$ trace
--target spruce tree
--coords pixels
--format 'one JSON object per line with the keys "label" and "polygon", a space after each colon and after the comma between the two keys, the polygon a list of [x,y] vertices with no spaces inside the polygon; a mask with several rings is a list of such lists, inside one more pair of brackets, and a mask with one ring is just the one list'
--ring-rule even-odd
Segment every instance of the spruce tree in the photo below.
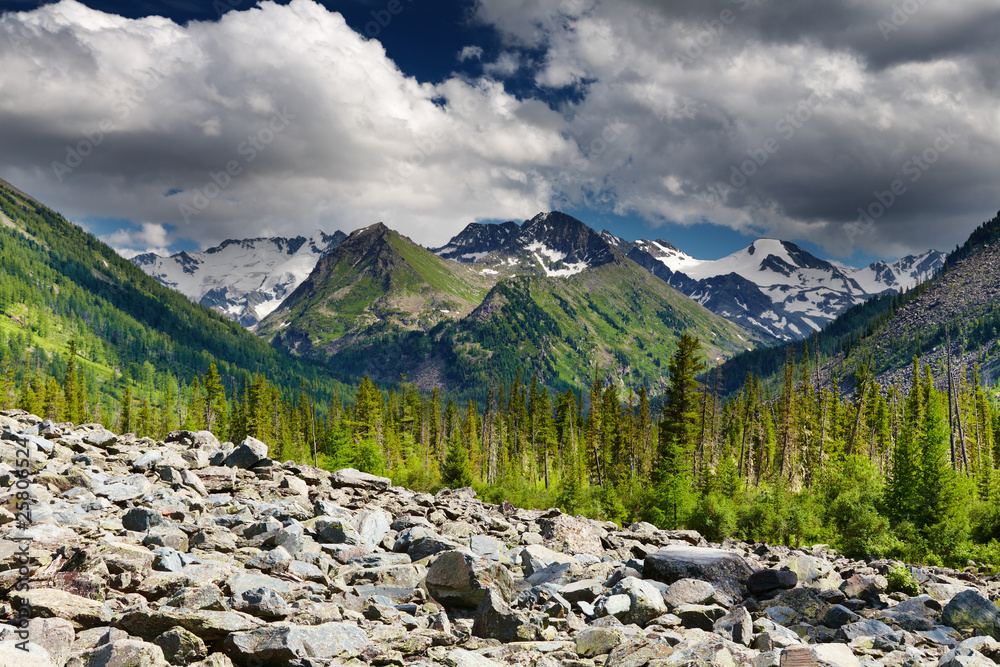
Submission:
{"label": "spruce tree", "polygon": [[441,470],[442,483],[451,488],[458,488],[471,486],[473,482],[468,448],[462,441],[460,429],[454,429],[450,435],[446,458]]}
{"label": "spruce tree", "polygon": [[930,368],[925,366],[926,371],[923,389],[926,402],[920,444],[921,465],[918,498],[919,506],[918,510],[919,524],[923,527],[934,525],[945,516],[950,504],[953,487],[953,475],[950,463],[948,427],[941,398],[934,389]]}
{"label": "spruce tree", "polygon": [[682,505],[690,494],[690,481],[688,477],[693,449],[696,442],[699,416],[699,385],[696,377],[705,367],[699,356],[701,350],[699,340],[684,333],[678,341],[678,348],[668,365],[670,382],[662,412],[660,427],[658,454],[653,481],[656,489],[655,518],[669,527],[677,527],[680,521]]}

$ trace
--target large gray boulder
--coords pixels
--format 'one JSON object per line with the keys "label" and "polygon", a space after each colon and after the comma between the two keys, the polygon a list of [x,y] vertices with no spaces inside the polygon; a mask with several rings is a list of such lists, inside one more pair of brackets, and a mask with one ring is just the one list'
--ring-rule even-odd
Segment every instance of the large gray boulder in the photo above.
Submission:
{"label": "large gray boulder", "polygon": [[627,577],[615,585],[609,592],[613,595],[625,595],[629,600],[629,605],[627,611],[614,615],[622,622],[628,624],[635,624],[643,627],[650,621],[667,613],[667,607],[659,590],[652,583],[633,577]]}
{"label": "large gray boulder", "polygon": [[442,553],[429,568],[425,580],[428,593],[446,608],[466,608],[475,609],[484,601],[487,589],[493,589],[505,602],[510,600],[514,584],[512,577],[506,567],[465,550],[455,550]]}
{"label": "large gray boulder", "polygon": [[487,589],[482,602],[476,609],[472,631],[473,636],[488,639],[496,639],[505,643],[534,640],[538,638],[539,628],[533,626],[523,614],[516,612],[507,604],[499,593],[492,589]]}
{"label": "large gray boulder", "polygon": [[668,546],[644,558],[643,577],[671,584],[685,578],[691,578],[710,582],[717,588],[736,598],[742,598],[746,589],[746,584],[752,573],[750,566],[740,555],[724,550],[683,546]]}
{"label": "large gray boulder", "polygon": [[990,636],[996,639],[1000,639],[1000,609],[992,602],[975,591],[971,590],[966,590],[954,596],[942,612],[941,621],[944,625],[958,629],[971,628],[978,635]]}
{"label": "large gray boulder", "polygon": [[256,465],[266,458],[268,453],[268,446],[259,440],[249,436],[227,456],[224,462],[225,466],[233,468],[249,469]]}
{"label": "large gray boulder", "polygon": [[225,646],[229,654],[251,664],[286,664],[305,658],[329,659],[340,658],[347,659],[356,658],[369,644],[366,633],[356,625],[338,622],[332,622],[313,626],[303,626],[285,623],[275,623],[247,632],[234,633],[226,638]]}

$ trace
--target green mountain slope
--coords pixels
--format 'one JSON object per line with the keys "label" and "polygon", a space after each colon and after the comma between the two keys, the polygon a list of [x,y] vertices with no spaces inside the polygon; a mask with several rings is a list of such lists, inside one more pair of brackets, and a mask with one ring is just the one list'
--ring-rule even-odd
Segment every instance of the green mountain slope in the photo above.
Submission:
{"label": "green mountain slope", "polygon": [[134,380],[160,372],[181,381],[189,381],[215,363],[230,389],[261,371],[278,385],[294,391],[303,383],[319,395],[331,395],[338,388],[317,365],[284,355],[236,324],[160,285],[105,244],[5,182],[0,182],[0,333],[19,350],[33,352],[41,367],[51,362],[56,376],[69,340],[76,339],[95,394],[103,383],[116,384],[122,376]]}
{"label": "green mountain slope", "polygon": [[645,385],[655,394],[665,385],[668,361],[682,332],[702,338],[709,364],[716,364],[759,343],[759,338],[709,311],[616,252],[615,260],[567,278],[520,277],[501,282],[473,314],[463,320],[452,338],[456,349],[489,377],[511,381],[518,367],[536,374],[553,388],[587,386],[595,375],[620,387]]}
{"label": "green mountain slope", "polygon": [[414,331],[428,331],[443,321],[458,318],[472,311],[487,293],[491,284],[468,267],[444,260],[379,223],[356,232],[320,261],[308,279],[259,325],[257,332],[277,345],[301,354],[322,356],[336,353],[373,336]]}
{"label": "green mountain slope", "polygon": [[681,333],[693,333],[704,339],[710,362],[717,363],[760,342],[759,338],[701,307],[621,254],[580,222],[568,218],[562,227],[547,230],[555,236],[564,229],[586,231],[585,243],[578,243],[590,257],[602,260],[568,278],[532,274],[503,277],[503,273],[443,259],[380,224],[356,232],[318,264],[312,275],[258,329],[275,344],[296,353],[322,359],[344,381],[367,375],[381,382],[396,382],[402,373],[424,388],[439,386],[462,394],[481,395],[490,381],[511,382],[520,370],[523,376],[535,374],[551,388],[587,387],[595,374],[622,387],[647,385],[655,392],[666,380],[666,364]]}

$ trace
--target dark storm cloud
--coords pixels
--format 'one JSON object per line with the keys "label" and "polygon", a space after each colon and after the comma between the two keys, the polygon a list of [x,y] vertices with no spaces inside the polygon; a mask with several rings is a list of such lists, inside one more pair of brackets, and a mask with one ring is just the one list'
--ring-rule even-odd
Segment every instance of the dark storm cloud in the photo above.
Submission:
{"label": "dark storm cloud", "polygon": [[574,136],[589,137],[612,120],[623,126],[620,139],[603,151],[577,198],[610,200],[622,212],[636,212],[655,220],[698,222],[708,220],[754,232],[815,241],[833,252],[848,254],[857,249],[889,255],[952,245],[1000,207],[994,188],[1000,169],[996,79],[1000,57],[1000,8],[993,2],[936,3],[917,0],[835,1],[717,0],[599,2],[595,0],[480,0],[478,18],[499,28],[512,47],[545,48],[546,56],[534,74],[540,87],[575,89],[580,100],[566,105]]}

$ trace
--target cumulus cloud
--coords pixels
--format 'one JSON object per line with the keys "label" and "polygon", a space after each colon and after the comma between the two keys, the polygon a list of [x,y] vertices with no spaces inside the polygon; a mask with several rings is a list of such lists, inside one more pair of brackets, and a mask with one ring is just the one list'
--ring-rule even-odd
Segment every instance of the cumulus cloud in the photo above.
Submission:
{"label": "cumulus cloud", "polygon": [[540,101],[514,99],[497,81],[450,79],[433,86],[403,75],[378,43],[352,31],[341,16],[310,0],[294,0],[285,6],[263,1],[259,8],[228,13],[219,21],[179,26],[161,17],[131,20],[94,11],[73,0],[64,0],[34,11],[0,17],[0,169],[13,182],[72,217],[123,218],[173,227],[171,238],[190,238],[207,245],[229,237],[304,233],[317,228],[349,230],[381,220],[423,243],[442,243],[474,218],[525,218],[547,208],[555,195],[550,171],[579,154],[576,145],[564,135],[565,119]]}
{"label": "cumulus cloud", "polygon": [[[379,43],[354,32],[339,14],[308,0],[228,12],[218,21],[178,25],[159,17],[131,20],[89,9],[74,0],[0,18],[0,174],[73,218],[122,218],[160,227],[166,235],[124,230],[118,248],[165,247],[182,238],[209,245],[225,238],[356,228],[381,220],[426,245],[440,244],[473,219],[524,219],[544,209],[573,206],[686,224],[712,222],[752,233],[818,242],[831,252],[894,255],[954,244],[998,208],[995,185],[1000,175],[1000,42],[1000,12],[994,0],[931,3],[920,0],[536,0],[478,0],[474,16],[502,34],[503,49],[478,78],[455,75],[433,85],[405,76]],[[527,77],[537,86],[514,96],[504,80]],[[484,58],[481,46],[469,45],[457,55],[460,61]]]}
{"label": "cumulus cloud", "polygon": [[162,256],[169,255],[170,234],[167,228],[160,224],[146,223],[142,225],[123,227],[110,234],[98,237],[113,248],[120,254],[129,259],[144,252],[152,252]]}

